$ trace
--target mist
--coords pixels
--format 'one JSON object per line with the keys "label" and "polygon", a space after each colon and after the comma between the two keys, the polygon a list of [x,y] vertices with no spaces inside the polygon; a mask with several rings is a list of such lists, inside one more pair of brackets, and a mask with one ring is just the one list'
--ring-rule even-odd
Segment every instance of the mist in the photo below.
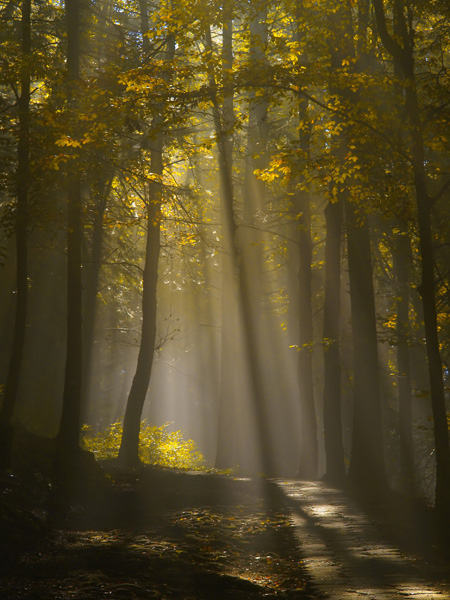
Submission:
{"label": "mist", "polygon": [[[2,174],[0,295],[2,426],[6,433],[17,427],[56,440],[65,451],[79,448],[84,424],[99,434],[118,421],[124,424],[119,459],[124,467],[137,467],[140,424],[164,425],[196,443],[208,467],[244,476],[285,477],[353,484],[376,496],[394,490],[444,506],[450,495],[450,463],[448,441],[448,166],[447,111],[440,107],[448,100],[448,82],[438,75],[448,69],[448,43],[441,29],[430,28],[418,15],[415,27],[429,44],[417,58],[417,72],[404,70],[404,54],[414,49],[394,45],[380,1],[373,17],[324,4],[320,14],[314,7],[264,2],[230,5],[144,3],[103,1],[64,16],[60,3],[32,4],[28,13],[12,6],[14,29],[1,28],[14,84],[1,80]],[[417,77],[423,68],[428,84]],[[425,104],[430,117],[421,121]]]}

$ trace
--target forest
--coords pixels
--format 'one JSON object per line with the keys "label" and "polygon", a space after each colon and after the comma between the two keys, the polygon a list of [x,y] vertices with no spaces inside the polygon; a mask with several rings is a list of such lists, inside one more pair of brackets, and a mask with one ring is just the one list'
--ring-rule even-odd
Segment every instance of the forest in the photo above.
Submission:
{"label": "forest", "polygon": [[52,448],[54,488],[87,450],[130,473],[147,463],[252,478],[290,478],[352,488],[367,499],[380,500],[393,493],[432,509],[440,537],[450,543],[450,9],[447,0],[278,0],[6,0],[0,2],[0,461],[1,472],[12,474],[29,438]]}

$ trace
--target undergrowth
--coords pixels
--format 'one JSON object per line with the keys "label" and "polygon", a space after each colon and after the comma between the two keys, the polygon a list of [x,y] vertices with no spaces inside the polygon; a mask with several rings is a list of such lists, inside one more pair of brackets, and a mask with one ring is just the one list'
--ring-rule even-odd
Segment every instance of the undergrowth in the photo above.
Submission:
{"label": "undergrowth", "polygon": [[[150,424],[145,420],[141,422],[140,436],[139,457],[145,464],[156,465],[180,469],[203,470],[205,466],[204,458],[193,440],[184,440],[181,431],[168,431],[169,422],[159,427]],[[104,431],[94,432],[91,426],[83,425],[82,445],[84,449],[93,452],[97,460],[113,459],[118,456],[123,429],[123,424],[120,420],[108,426]]]}

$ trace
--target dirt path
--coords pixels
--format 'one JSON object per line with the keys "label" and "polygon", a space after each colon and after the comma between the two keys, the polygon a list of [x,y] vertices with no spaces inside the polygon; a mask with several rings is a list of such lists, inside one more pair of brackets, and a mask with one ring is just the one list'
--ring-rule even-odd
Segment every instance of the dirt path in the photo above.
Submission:
{"label": "dirt path", "polygon": [[305,558],[303,563],[312,579],[312,588],[327,598],[335,600],[387,600],[398,599],[425,600],[450,600],[450,569],[448,565],[428,564],[403,556],[397,548],[384,540],[381,532],[346,495],[319,482],[307,483],[291,480],[276,482],[287,498],[291,509],[291,521],[302,552]]}
{"label": "dirt path", "polygon": [[[217,475],[145,469],[140,474],[127,478],[114,476],[108,492],[95,504],[73,505],[62,521],[41,532],[40,542],[30,546],[0,575],[0,600],[126,600],[320,600],[326,598],[334,600],[450,600],[450,572],[438,564],[429,564],[403,556],[386,538],[347,495],[323,484],[287,480],[239,479]],[[17,501],[23,494],[10,497],[6,505],[12,518],[17,512]],[[20,539],[32,531],[30,527],[23,529]]]}

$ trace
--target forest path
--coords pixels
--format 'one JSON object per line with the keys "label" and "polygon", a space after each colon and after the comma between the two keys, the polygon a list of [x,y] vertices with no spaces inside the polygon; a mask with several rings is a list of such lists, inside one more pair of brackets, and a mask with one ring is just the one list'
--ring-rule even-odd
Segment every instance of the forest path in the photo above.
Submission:
{"label": "forest path", "polygon": [[321,482],[300,482],[296,480],[276,480],[277,484],[285,495],[291,510],[291,521],[304,558],[304,564],[311,579],[312,587],[325,597],[335,600],[387,600],[398,599],[425,600],[450,600],[450,572],[447,565],[429,564],[403,556],[397,547],[386,541],[382,532],[344,492],[331,488]]}
{"label": "forest path", "polygon": [[[146,468],[141,472],[123,476],[111,472],[111,482],[93,503],[72,502],[53,522],[35,521],[40,508],[33,503],[32,489],[20,482],[0,490],[0,527],[3,519],[10,539],[5,541],[0,533],[0,600],[150,600],[387,600],[450,600],[450,572],[447,564],[408,558],[387,540],[392,538],[383,518],[381,525],[375,524],[350,496],[321,482],[272,479],[254,479]],[[18,551],[14,560],[6,560],[16,545]],[[27,538],[37,538],[23,546]]]}

